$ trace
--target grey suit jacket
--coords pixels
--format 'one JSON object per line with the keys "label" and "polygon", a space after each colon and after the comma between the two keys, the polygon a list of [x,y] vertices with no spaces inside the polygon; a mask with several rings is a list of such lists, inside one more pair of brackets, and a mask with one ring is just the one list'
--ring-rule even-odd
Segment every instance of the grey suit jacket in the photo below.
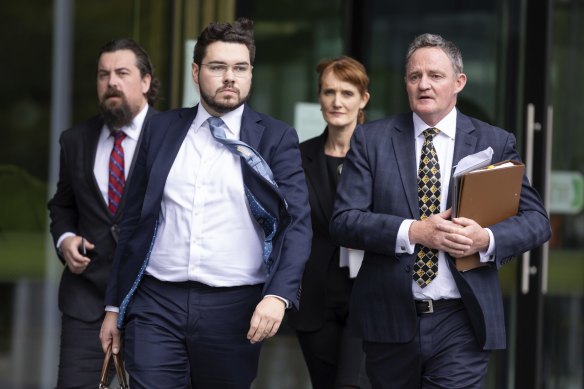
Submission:
{"label": "grey suit jacket", "polygon": [[[68,231],[84,237],[95,245],[95,249],[88,252],[91,263],[81,275],[73,274],[65,265],[59,288],[59,308],[66,315],[88,322],[100,319],[104,313],[104,299],[106,286],[112,265],[117,236],[117,226],[123,215],[126,197],[124,194],[116,215],[111,214],[97,184],[93,171],[98,141],[104,123],[100,116],[96,116],[65,131],[60,136],[60,167],[56,193],[48,204],[51,222],[50,229],[55,245],[61,235]],[[129,168],[126,189],[131,180],[134,163]],[[157,111],[149,107],[145,122]],[[138,145],[133,159],[137,156]],[[59,257],[64,264],[64,258]]]}
{"label": "grey suit jacket", "polygon": [[[414,338],[417,318],[412,293],[412,268],[417,251],[413,254],[395,254],[395,247],[398,230],[404,219],[419,219],[416,173],[417,165],[412,114],[408,113],[366,124],[358,128],[353,136],[337,192],[335,207],[331,223],[331,233],[339,244],[366,251],[364,262],[354,285],[350,310],[357,321],[362,336],[366,341],[381,342],[409,342]],[[461,273],[456,270],[453,259],[447,255],[447,260],[469,316],[478,341],[485,349],[505,348],[506,344],[502,297],[498,277],[498,269],[517,255],[543,244],[551,235],[548,216],[537,193],[524,176],[518,215],[490,227],[496,243],[495,260],[492,265]],[[492,147],[494,151],[493,163],[508,159],[521,160],[515,148],[515,137],[510,133],[458,112],[453,167],[464,156]],[[449,190],[448,207],[452,204]]]}

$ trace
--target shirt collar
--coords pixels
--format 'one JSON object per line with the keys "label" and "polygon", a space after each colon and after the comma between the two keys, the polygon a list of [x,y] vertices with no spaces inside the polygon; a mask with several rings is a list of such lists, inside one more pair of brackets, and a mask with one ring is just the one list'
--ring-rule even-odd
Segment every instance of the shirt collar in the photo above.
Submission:
{"label": "shirt collar", "polygon": [[440,132],[452,139],[455,139],[456,130],[457,114],[457,109],[453,108],[445,117],[434,126],[430,126],[423,121],[414,111],[413,115],[413,119],[415,135],[417,137],[421,135],[426,129],[434,127],[440,130]]}
{"label": "shirt collar", "polygon": [[[228,132],[232,134],[231,138],[235,139],[239,139],[240,132],[243,113],[244,109],[243,103],[242,105],[220,117],[223,121]],[[204,124],[207,129],[209,124],[206,124],[207,119],[212,116],[206,110],[202,104],[199,104],[198,107],[197,115],[193,123],[193,126],[196,133]]]}

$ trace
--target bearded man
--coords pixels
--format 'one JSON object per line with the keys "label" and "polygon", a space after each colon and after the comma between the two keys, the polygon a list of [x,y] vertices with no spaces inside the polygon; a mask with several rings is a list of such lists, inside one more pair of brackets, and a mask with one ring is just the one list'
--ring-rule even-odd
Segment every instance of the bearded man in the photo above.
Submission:
{"label": "bearded man", "polygon": [[104,316],[104,298],[118,236],[118,224],[124,212],[126,187],[132,176],[134,156],[141,141],[141,134],[145,121],[156,112],[152,107],[157,95],[159,83],[153,76],[153,67],[146,51],[132,39],[122,38],[108,42],[99,52],[97,71],[97,90],[100,114],[63,132],[60,139],[60,170],[56,193],[48,204],[51,222],[50,229],[59,258],[65,266],[59,288],[59,308],[62,314],[61,345],[57,388],[95,388],[99,380],[104,355],[99,340],[99,332]]}

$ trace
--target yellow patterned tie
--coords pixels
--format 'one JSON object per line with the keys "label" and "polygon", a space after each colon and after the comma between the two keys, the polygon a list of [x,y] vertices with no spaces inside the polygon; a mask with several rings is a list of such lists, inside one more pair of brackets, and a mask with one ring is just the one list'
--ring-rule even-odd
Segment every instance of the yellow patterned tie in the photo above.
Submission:
{"label": "yellow patterned tie", "polygon": [[[421,151],[421,155],[418,173],[418,192],[421,221],[432,215],[440,212],[440,193],[441,195],[440,170],[437,154],[432,141],[434,136],[440,132],[435,128],[429,128],[424,131],[425,140]],[[418,253],[416,262],[413,268],[413,279],[419,286],[423,288],[429,284],[436,276],[438,271],[438,250],[432,249],[422,246]]]}

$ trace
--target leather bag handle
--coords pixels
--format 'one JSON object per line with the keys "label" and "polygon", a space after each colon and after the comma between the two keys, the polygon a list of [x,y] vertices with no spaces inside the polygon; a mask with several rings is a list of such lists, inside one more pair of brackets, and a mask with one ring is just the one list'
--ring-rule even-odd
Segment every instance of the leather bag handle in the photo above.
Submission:
{"label": "leather bag handle", "polygon": [[120,354],[112,354],[112,345],[110,344],[107,349],[105,355],[102,368],[98,389],[108,389],[108,383],[110,362],[113,356],[114,363],[119,382],[120,384],[119,389],[129,389],[125,373],[123,360]]}

